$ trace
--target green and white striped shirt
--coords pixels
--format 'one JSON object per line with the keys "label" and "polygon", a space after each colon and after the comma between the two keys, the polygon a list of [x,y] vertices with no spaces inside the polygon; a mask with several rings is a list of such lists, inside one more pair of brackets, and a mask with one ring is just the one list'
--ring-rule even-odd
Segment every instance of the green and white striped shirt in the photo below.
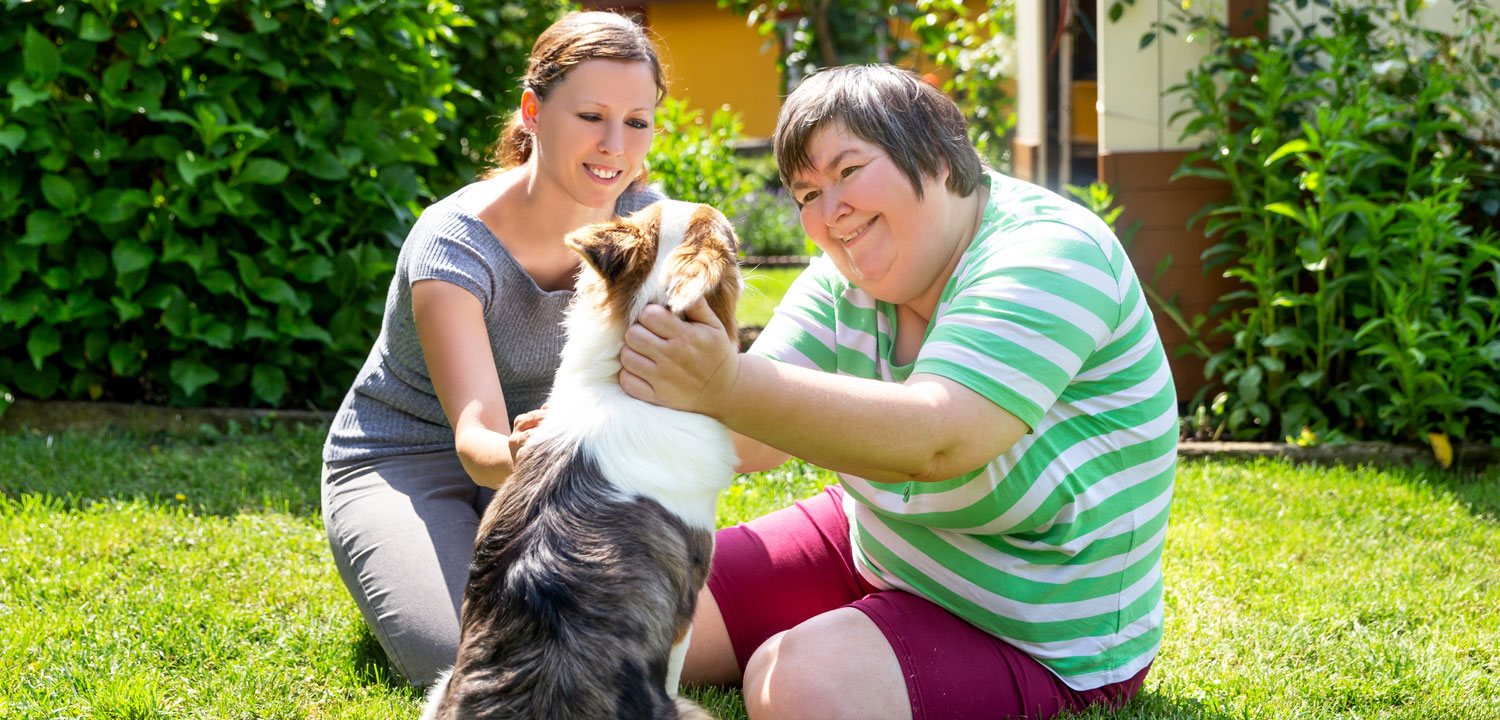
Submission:
{"label": "green and white striped shirt", "polygon": [[1161,643],[1163,619],[1161,561],[1176,463],[1176,395],[1166,357],[1136,275],[1114,233],[1093,214],[1052,192],[996,173],[988,173],[990,195],[979,231],[946,285],[915,362],[902,366],[892,361],[895,307],[875,300],[842,277],[826,257],[817,258],[792,287],[750,352],[787,363],[862,378],[901,382],[915,372],[943,376],[974,390],[1024,421],[1033,431],[987,465],[962,477],[931,483],[880,483],[841,473],[858,567],[873,584],[921,595],[1035,657],[1075,690],[1091,689],[1128,679],[1153,660]]}

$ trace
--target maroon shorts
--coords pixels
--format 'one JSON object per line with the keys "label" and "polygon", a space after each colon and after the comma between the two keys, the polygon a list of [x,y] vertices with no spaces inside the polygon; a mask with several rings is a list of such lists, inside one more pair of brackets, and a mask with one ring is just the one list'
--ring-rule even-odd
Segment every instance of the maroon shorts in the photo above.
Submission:
{"label": "maroon shorts", "polygon": [[927,600],[901,591],[881,591],[870,585],[855,569],[848,522],[842,509],[843,491],[834,485],[816,496],[752,521],[719,531],[708,584],[723,616],[741,670],[763,641],[816,615],[846,606],[860,610],[881,629],[901,664],[914,719],[1009,718],[1050,718],[1064,710],[1077,711],[1094,704],[1117,708],[1137,692],[1150,666],[1125,681],[1090,690],[1075,691],[1026,653],[982,631]]}

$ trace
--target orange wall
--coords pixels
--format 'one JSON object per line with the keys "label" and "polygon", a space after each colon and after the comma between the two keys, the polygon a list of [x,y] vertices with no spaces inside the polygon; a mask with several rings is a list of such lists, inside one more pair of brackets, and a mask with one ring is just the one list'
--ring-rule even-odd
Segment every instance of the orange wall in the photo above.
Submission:
{"label": "orange wall", "polygon": [[688,99],[691,107],[710,113],[724,104],[742,115],[745,136],[768,137],[772,134],[780,104],[780,82],[776,67],[775,49],[740,17],[709,0],[704,2],[650,3],[647,7],[647,24],[660,38],[661,52],[666,63],[671,96]]}

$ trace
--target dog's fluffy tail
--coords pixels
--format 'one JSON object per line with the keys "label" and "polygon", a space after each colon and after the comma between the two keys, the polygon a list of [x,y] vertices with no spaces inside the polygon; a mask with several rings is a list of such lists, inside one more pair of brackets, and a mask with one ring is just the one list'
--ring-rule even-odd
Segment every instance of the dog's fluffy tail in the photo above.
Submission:
{"label": "dog's fluffy tail", "polygon": [[673,696],[676,707],[678,720],[717,720],[713,715],[695,702],[687,698],[680,696]]}

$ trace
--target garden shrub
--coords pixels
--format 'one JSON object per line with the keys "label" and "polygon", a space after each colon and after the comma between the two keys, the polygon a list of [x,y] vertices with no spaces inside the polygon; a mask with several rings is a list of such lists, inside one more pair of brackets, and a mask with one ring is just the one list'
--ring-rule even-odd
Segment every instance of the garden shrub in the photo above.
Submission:
{"label": "garden shrub", "polygon": [[338,402],[374,339],[398,245],[427,201],[467,180],[492,129],[482,118],[503,108],[514,69],[537,31],[561,10],[513,2],[452,3],[411,0],[101,0],[57,5],[6,0],[0,19],[0,84],[7,89],[0,110],[0,390],[38,398],[82,398],[163,403],[332,407]]}
{"label": "garden shrub", "polygon": [[754,180],[739,171],[734,156],[736,146],[742,139],[743,124],[738,114],[721,107],[705,118],[703,112],[689,108],[686,99],[669,97],[664,99],[656,114],[657,133],[647,159],[649,183],[671,198],[713,205],[731,219],[741,216],[743,198],[755,185]]}
{"label": "garden shrub", "polygon": [[427,177],[435,195],[441,197],[463,185],[494,164],[487,152],[499,137],[512,109],[518,107],[522,88],[519,80],[524,74],[530,50],[536,37],[562,15],[577,9],[576,3],[562,0],[468,0],[462,3],[464,15],[456,17],[445,53],[452,65],[455,89],[445,100],[453,106],[451,116],[438,117],[438,125],[446,139],[437,149],[438,165]]}
{"label": "garden shrub", "polygon": [[1003,80],[1016,74],[1014,0],[993,0],[974,18],[967,17],[968,7],[962,0],[918,0],[912,25],[920,43],[920,50],[952,74],[942,89],[952,96],[967,118],[971,139],[981,156],[995,168],[1009,168],[1011,163],[1010,136],[1016,121],[1015,102],[1004,89]]}
{"label": "garden shrub", "polygon": [[1206,375],[1224,388],[1209,405],[1236,438],[1421,439],[1433,433],[1484,441],[1500,439],[1500,236],[1494,227],[1500,204],[1495,150],[1500,147],[1500,57],[1500,26],[1491,10],[1472,0],[1457,1],[1459,31],[1445,34],[1419,28],[1413,20],[1419,1],[1330,3],[1322,20],[1267,39],[1229,37],[1222,22],[1186,15],[1162,29],[1205,35],[1215,49],[1174,91],[1189,101],[1184,137],[1204,133],[1205,145],[1191,153],[1178,173],[1227,181],[1232,198],[1204,209],[1205,228],[1217,243],[1203,254],[1208,265],[1241,282],[1242,289],[1223,298],[1222,323],[1208,330],[1228,343],[1206,360]]}

